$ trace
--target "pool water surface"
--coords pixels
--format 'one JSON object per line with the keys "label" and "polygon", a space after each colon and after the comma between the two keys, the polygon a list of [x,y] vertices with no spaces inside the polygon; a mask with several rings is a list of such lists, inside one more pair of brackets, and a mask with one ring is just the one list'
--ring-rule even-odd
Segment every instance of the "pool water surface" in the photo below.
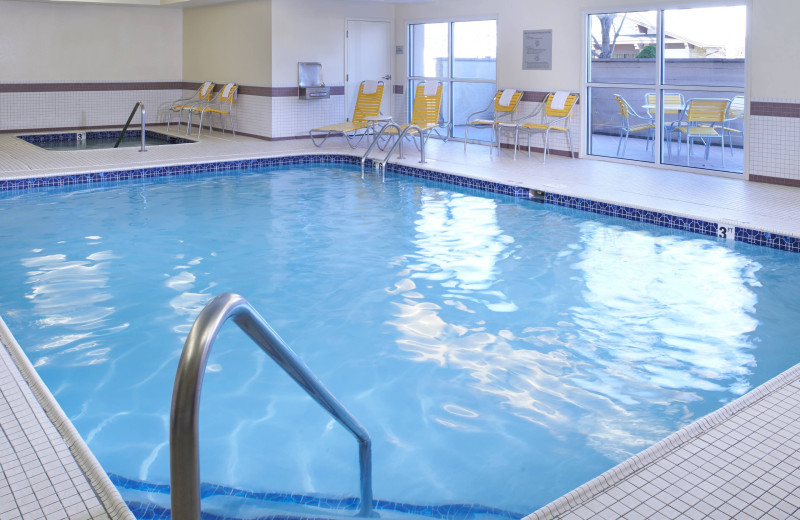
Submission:
{"label": "pool water surface", "polygon": [[[17,136],[22,140],[50,151],[68,151],[106,149],[114,148],[119,139],[118,148],[141,147],[141,130],[125,130],[125,135],[119,140],[121,130],[113,131],[99,131],[71,132],[51,134],[34,134]],[[173,144],[195,143],[195,141],[145,129],[145,147]]]}
{"label": "pool water surface", "polygon": [[[358,168],[331,165],[288,167],[1,194],[0,221],[5,247],[0,250],[0,312],[43,379],[127,501],[168,506],[168,420],[172,383],[183,342],[199,310],[218,293],[237,292],[247,299],[367,429],[373,438],[374,499],[419,508],[416,514],[448,518],[431,507],[466,504],[481,515],[520,518],[799,362],[800,306],[795,298],[800,256],[399,175],[361,180]],[[206,493],[203,510],[228,517],[249,518],[276,511],[305,516],[331,514],[328,505],[358,495],[357,444],[231,323],[221,332],[209,359],[201,403],[201,480],[227,493]],[[303,506],[280,498],[291,495],[315,498]],[[385,506],[380,516],[391,517],[404,508]]]}

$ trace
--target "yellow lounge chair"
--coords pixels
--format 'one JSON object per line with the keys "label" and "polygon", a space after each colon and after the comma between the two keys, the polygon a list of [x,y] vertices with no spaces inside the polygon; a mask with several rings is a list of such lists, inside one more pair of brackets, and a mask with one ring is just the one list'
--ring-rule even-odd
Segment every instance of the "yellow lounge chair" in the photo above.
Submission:
{"label": "yellow lounge chair", "polygon": [[[523,94],[522,90],[507,89],[508,91],[504,99],[504,94],[507,90],[498,90],[492,100],[487,107],[480,111],[471,114],[467,117],[465,130],[464,147],[465,152],[468,138],[468,132],[469,128],[476,128],[480,129],[491,128],[491,140],[490,153],[498,135],[497,128],[501,123],[508,123],[513,117],[517,110],[519,102]],[[492,111],[492,118],[490,119],[483,117],[488,111]],[[499,149],[499,136],[496,142]],[[506,100],[508,104],[503,104]]]}
{"label": "yellow lounge chair", "polygon": [[233,135],[235,136],[235,129],[233,117],[233,101],[239,86],[233,83],[229,83],[219,90],[214,98],[205,105],[198,105],[191,111],[195,113],[200,113],[200,117],[198,133],[198,139],[202,128],[204,114],[209,113],[209,133],[212,133],[212,121],[214,113],[219,115],[221,129],[224,134],[225,128],[223,116],[228,116],[229,121]]}
{"label": "yellow lounge chair", "polygon": [[[373,82],[374,92],[365,80],[360,85],[352,119],[350,122],[335,124],[309,130],[309,135],[314,145],[320,147],[329,136],[336,135],[343,135],[346,139],[351,148],[355,148],[363,137],[370,129],[374,127],[375,121],[380,115],[380,110],[384,88],[384,81]],[[320,137],[321,141],[317,142]]]}
{"label": "yellow lounge chair", "polygon": [[[528,133],[528,153],[530,157],[531,139],[531,134],[538,133],[542,134],[544,143],[543,163],[546,163],[546,159],[549,148],[549,132],[554,131],[565,133],[571,156],[574,158],[574,152],[572,148],[570,124],[571,116],[579,97],[578,93],[562,92],[551,92],[546,97],[544,103],[544,111],[541,106],[535,112],[519,121],[515,132],[514,155],[515,158],[520,130]],[[526,122],[541,112],[540,123]],[[562,106],[559,102],[563,102]]]}
{"label": "yellow lounge chair", "polygon": [[[198,104],[208,102],[212,97],[215,84],[209,80],[200,85],[193,95],[188,97],[179,99],[172,102],[168,111],[168,131],[171,121],[171,117],[174,112],[179,113],[178,131],[182,122],[183,111],[190,111]],[[191,113],[188,122],[190,128],[191,125]],[[189,133],[187,128],[187,134]]]}
{"label": "yellow lounge chair", "polygon": [[[440,122],[440,115],[443,87],[441,83],[437,82],[432,82],[428,83],[420,83],[416,89],[412,114],[411,122],[408,124],[397,125],[400,127],[399,134],[397,129],[392,126],[385,129],[383,135],[392,136],[397,136],[411,126],[416,126],[420,128],[421,133],[420,137],[426,141],[432,131],[438,132],[438,128],[443,125]],[[413,133],[418,134],[417,130],[411,130],[409,134]],[[415,140],[414,142],[419,150],[419,145]],[[445,142],[448,137],[444,137]],[[429,93],[433,90],[433,94]]]}

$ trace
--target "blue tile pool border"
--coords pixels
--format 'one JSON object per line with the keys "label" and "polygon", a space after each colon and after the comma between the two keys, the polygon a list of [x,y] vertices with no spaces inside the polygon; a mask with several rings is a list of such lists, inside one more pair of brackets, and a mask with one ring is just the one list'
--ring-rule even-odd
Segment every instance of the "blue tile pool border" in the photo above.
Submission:
{"label": "blue tile pool border", "polygon": [[[720,230],[718,223],[697,219],[555,193],[539,191],[534,195],[532,189],[472,178],[415,167],[390,163],[387,168],[388,172],[461,186],[520,198],[541,200],[545,203],[606,215],[709,236],[718,236]],[[194,164],[143,168],[6,180],[0,180],[0,191],[19,190],[153,178],[251,168],[306,164],[334,163],[338,164],[361,165],[360,157],[338,154],[303,154],[288,156],[199,163]],[[791,252],[800,253],[800,238],[740,227],[736,227],[734,241]],[[372,170],[373,162],[368,159],[366,166]]]}
{"label": "blue tile pool border", "polygon": [[[229,486],[201,483],[201,498],[208,498],[214,496],[233,497],[267,503],[307,506],[335,512],[330,517],[321,512],[313,516],[304,516],[296,514],[273,514],[257,517],[258,519],[285,520],[307,520],[340,517],[342,511],[358,511],[360,504],[360,499],[353,497],[329,497],[313,494],[250,491]],[[457,503],[436,505],[432,504],[419,505],[387,500],[373,500],[373,508],[377,511],[392,511],[440,520],[461,520],[473,518],[477,515],[486,517],[490,516],[498,520],[520,520],[525,515],[502,509],[475,504]],[[157,484],[128,478],[109,472],[108,477],[116,487],[152,494],[168,495],[171,487],[166,484]],[[153,503],[146,503],[133,500],[125,502],[138,519],[158,519],[169,520],[171,512],[169,508]],[[238,520],[236,517],[225,517],[203,513],[200,518]]]}

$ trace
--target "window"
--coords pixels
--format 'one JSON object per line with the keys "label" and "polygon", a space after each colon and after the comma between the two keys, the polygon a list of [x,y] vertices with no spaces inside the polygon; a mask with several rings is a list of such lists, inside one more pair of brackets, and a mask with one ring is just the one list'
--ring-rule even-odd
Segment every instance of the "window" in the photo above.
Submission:
{"label": "window", "polygon": [[[443,83],[442,123],[451,123],[449,131],[451,137],[464,138],[464,124],[468,115],[485,107],[493,97],[496,89],[496,58],[497,38],[496,20],[477,20],[469,21],[409,24],[409,75],[407,93],[409,118],[413,105],[414,93],[418,84],[424,81],[439,81]],[[489,133],[482,134],[475,130],[475,139],[490,141]]]}
{"label": "window", "polygon": [[745,52],[746,10],[744,6],[719,7],[602,13],[588,15],[589,45],[586,90],[588,102],[588,153],[592,155],[734,173],[744,172]]}

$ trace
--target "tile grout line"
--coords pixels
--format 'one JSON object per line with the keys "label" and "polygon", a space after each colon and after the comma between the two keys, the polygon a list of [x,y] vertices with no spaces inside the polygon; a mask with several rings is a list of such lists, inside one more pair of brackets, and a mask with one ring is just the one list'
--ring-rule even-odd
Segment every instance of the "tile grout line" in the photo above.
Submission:
{"label": "tile grout line", "polygon": [[116,520],[135,520],[135,518],[88,447],[75,429],[35,370],[1,317],[0,318],[0,342],[5,348],[44,411],[64,440],[107,513]]}
{"label": "tile grout line", "polygon": [[596,496],[648,467],[675,449],[689,443],[703,434],[708,432],[749,407],[798,381],[800,377],[800,364],[797,364],[721,408],[700,418],[641,452],[636,454],[572,491],[526,516],[522,520],[553,520],[589,501]]}

